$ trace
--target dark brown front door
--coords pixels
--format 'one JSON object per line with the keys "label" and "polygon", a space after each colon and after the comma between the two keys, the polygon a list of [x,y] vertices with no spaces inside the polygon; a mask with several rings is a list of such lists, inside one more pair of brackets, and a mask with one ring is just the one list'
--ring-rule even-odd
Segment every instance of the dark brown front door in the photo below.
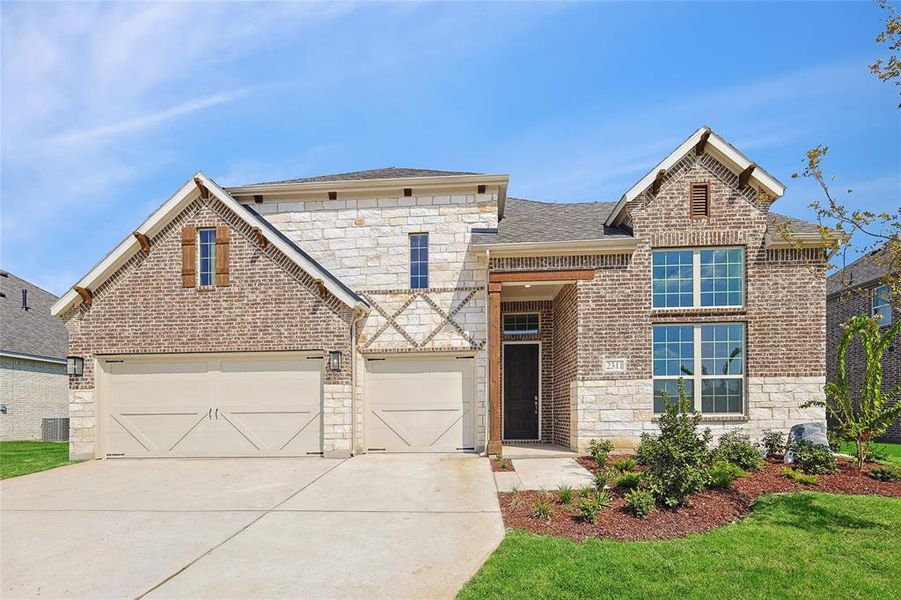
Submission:
{"label": "dark brown front door", "polygon": [[503,382],[504,386],[504,440],[538,440],[539,433],[539,344],[504,344]]}

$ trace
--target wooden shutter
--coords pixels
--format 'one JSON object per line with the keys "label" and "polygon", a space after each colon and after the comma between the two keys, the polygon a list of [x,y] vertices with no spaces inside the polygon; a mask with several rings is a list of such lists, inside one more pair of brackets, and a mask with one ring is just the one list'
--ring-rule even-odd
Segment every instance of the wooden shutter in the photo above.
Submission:
{"label": "wooden shutter", "polygon": [[195,226],[186,226],[182,228],[181,244],[182,248],[182,283],[183,287],[196,287],[196,280],[197,258],[196,252],[197,244],[197,234]]}
{"label": "wooden shutter", "polygon": [[709,211],[710,207],[709,198],[709,184],[705,183],[698,184],[696,183],[691,185],[690,190],[690,214],[692,218],[703,217],[709,217]]}
{"label": "wooden shutter", "polygon": [[229,286],[229,263],[230,231],[228,226],[219,224],[216,228],[216,286]]}

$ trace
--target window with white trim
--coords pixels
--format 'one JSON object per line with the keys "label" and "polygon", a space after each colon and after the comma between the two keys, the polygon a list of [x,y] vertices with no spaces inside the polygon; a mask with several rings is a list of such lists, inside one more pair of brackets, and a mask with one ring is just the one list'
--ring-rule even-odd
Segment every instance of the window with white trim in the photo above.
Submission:
{"label": "window with white trim", "polygon": [[734,307],[744,306],[744,254],[742,248],[700,248],[690,249],[653,250],[652,255],[652,307],[657,308]]}
{"label": "window with white trim", "polygon": [[506,335],[519,335],[538,334],[540,331],[540,322],[538,313],[508,313],[503,316],[503,333]]}
{"label": "window with white trim", "polygon": [[666,401],[664,394],[668,395],[670,401],[678,400],[678,381],[682,379],[686,394],[692,401],[694,408],[705,414],[744,414],[744,399],[745,327],[743,323],[726,323],[722,324],[701,324],[655,325],[653,329],[653,409],[656,414],[664,411]]}
{"label": "window with white trim", "polygon": [[874,289],[873,292],[871,306],[871,315],[877,319],[880,326],[888,326],[892,324],[892,291],[890,285],[884,285]]}
{"label": "window with white trim", "polygon": [[216,228],[203,228],[198,230],[198,244],[199,248],[198,257],[198,279],[200,287],[210,287],[215,285],[216,241]]}

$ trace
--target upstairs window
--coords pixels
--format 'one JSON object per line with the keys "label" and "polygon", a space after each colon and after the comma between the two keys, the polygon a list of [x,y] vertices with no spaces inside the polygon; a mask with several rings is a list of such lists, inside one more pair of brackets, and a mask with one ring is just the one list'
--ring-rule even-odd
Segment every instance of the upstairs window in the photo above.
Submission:
{"label": "upstairs window", "polygon": [[199,248],[198,259],[198,265],[199,285],[202,287],[211,287],[215,285],[216,267],[216,228],[204,228],[198,230],[198,244]]}
{"label": "upstairs window", "polygon": [[888,326],[892,324],[892,294],[890,285],[884,285],[876,288],[873,292],[871,308],[871,315],[877,319],[880,326]]}
{"label": "upstairs window", "polygon": [[428,233],[416,233],[409,236],[410,244],[410,287],[413,289],[423,289],[429,287],[428,276]]}
{"label": "upstairs window", "polygon": [[652,254],[652,304],[654,308],[738,307],[744,305],[744,257],[742,248],[709,248],[705,249],[654,250]]}
{"label": "upstairs window", "polygon": [[536,313],[522,313],[520,314],[505,314],[503,318],[503,333],[506,335],[517,335],[538,334],[540,329],[539,322],[539,315]]}
{"label": "upstairs window", "polygon": [[690,187],[690,214],[692,218],[704,218],[709,217],[710,211],[709,193],[710,189],[709,184],[705,183],[692,183]]}

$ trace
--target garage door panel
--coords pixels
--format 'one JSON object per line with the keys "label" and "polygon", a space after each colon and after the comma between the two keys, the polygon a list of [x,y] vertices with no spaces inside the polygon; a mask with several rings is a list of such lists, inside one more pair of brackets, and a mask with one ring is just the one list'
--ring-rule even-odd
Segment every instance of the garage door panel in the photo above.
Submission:
{"label": "garage door panel", "polygon": [[374,450],[422,452],[435,451],[454,451],[473,448],[473,359],[437,358],[405,359],[368,360],[366,391],[367,415],[366,426],[368,447]]}
{"label": "garage door panel", "polygon": [[307,360],[303,357],[263,356],[249,358],[221,356],[208,358],[200,357],[181,360],[132,359],[106,363],[108,398],[107,437],[108,456],[303,456],[321,451],[321,394],[322,360]]}

